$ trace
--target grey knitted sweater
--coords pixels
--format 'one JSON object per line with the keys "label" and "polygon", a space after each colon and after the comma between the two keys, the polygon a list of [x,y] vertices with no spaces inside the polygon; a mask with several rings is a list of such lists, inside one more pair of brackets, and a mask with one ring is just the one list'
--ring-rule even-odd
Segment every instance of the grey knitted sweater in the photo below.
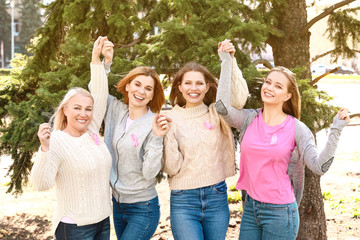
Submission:
{"label": "grey knitted sweater", "polygon": [[[330,131],[326,145],[322,152],[319,155],[315,142],[313,134],[305,124],[295,118],[295,141],[296,145],[289,163],[287,172],[289,176],[297,203],[300,204],[304,187],[304,167],[305,165],[316,174],[323,175],[329,168],[333,161],[340,135],[342,130],[347,124],[346,120],[341,120],[335,115]],[[240,130],[240,143],[247,129],[251,123],[261,110],[247,109],[238,110],[232,107],[230,103],[231,91],[231,65],[232,61],[230,55],[224,52],[220,52],[220,57],[222,61],[220,79],[217,94],[217,100],[215,105],[218,113],[222,115],[225,121],[227,121],[229,125]]]}
{"label": "grey knitted sweater", "polygon": [[110,174],[110,181],[114,196],[118,202],[125,203],[132,203],[150,200],[157,196],[155,186],[157,182],[156,177],[160,170],[161,166],[161,160],[163,153],[163,137],[156,136],[152,131],[152,123],[155,115],[149,108],[148,113],[139,118],[134,121],[127,131],[125,131],[125,125],[129,112],[128,105],[108,94],[108,82],[104,67],[103,65],[99,65],[91,64],[91,79],[90,86],[91,94],[96,97],[95,99],[103,98],[107,99],[107,103],[101,107],[106,109],[105,118],[105,130],[104,139],[112,157],[112,166]]}

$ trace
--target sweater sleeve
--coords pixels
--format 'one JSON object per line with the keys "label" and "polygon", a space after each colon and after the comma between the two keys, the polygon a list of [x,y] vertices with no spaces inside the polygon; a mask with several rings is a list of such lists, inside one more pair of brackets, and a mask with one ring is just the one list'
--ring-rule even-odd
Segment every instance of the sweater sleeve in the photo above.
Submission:
{"label": "sweater sleeve", "polygon": [[171,177],[177,174],[180,170],[183,164],[184,159],[183,158],[181,151],[180,153],[178,142],[175,136],[175,132],[174,125],[172,122],[170,128],[164,139],[164,155],[162,161],[162,165],[163,171],[169,175]]}
{"label": "sweater sleeve", "polygon": [[89,84],[89,88],[92,95],[94,99],[93,116],[91,124],[91,127],[95,128],[96,131],[99,131],[106,112],[109,93],[108,88],[108,80],[105,71],[104,66],[99,64],[91,64],[91,80]]}
{"label": "sweater sleeve", "polygon": [[315,142],[314,137],[309,128],[307,128],[304,124],[300,122],[302,125],[302,136],[300,137],[299,150],[302,155],[303,155],[303,159],[307,167],[315,173],[319,175],[322,175],[326,173],[330,167],[333,161],[335,154],[337,146],[342,130],[348,123],[344,120],[340,120],[336,115],[333,122],[333,123],[330,129],[330,134],[329,134],[327,142],[323,150],[319,155]]}
{"label": "sweater sleeve", "polygon": [[255,110],[251,110],[245,109],[239,110],[231,106],[231,82],[232,60],[230,54],[225,52],[221,52],[220,55],[221,61],[222,59],[221,68],[220,79],[217,91],[217,94],[215,106],[217,111],[230,126],[240,129],[248,116],[249,112],[253,112]]}
{"label": "sweater sleeve", "polygon": [[53,141],[51,141],[50,150],[44,153],[40,148],[36,155],[35,162],[32,168],[30,178],[36,190],[40,191],[44,191],[49,189],[54,186],[56,176],[58,172],[59,167],[61,163],[61,158],[57,156],[55,152],[57,144]]}
{"label": "sweater sleeve", "polygon": [[105,64],[105,59],[103,59],[102,63],[103,63],[106,75],[107,77],[111,71],[111,68],[112,62],[108,64],[106,62]]}
{"label": "sweater sleeve", "polygon": [[148,136],[146,141],[144,143],[144,153],[143,160],[142,173],[144,177],[146,180],[150,180],[156,177],[156,175],[160,172],[161,166],[161,160],[163,153],[163,137],[157,136],[151,131],[151,132]]}

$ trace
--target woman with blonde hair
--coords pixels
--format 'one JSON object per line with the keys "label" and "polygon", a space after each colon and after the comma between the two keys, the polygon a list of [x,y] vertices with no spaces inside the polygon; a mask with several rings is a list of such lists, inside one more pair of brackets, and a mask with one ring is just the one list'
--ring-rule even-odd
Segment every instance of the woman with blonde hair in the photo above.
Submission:
{"label": "woman with blonde hair", "polygon": [[284,67],[276,67],[271,70],[265,79],[261,89],[262,109],[236,109],[231,106],[230,82],[231,74],[231,58],[228,52],[234,51],[234,47],[227,39],[219,48],[219,54],[222,61],[220,80],[217,95],[216,109],[231,126],[240,129],[240,176],[235,188],[246,191],[244,211],[241,222],[239,239],[295,239],[299,228],[299,219],[298,206],[301,200],[304,186],[304,165],[317,174],[322,175],[326,173],[333,161],[337,145],[342,129],[347,125],[349,118],[347,109],[341,109],[334,119],[326,146],[322,152],[318,154],[313,135],[307,126],[300,121],[301,100],[294,73]]}
{"label": "woman with blonde hair", "polygon": [[104,138],[112,156],[112,165],[110,179],[113,198],[113,215],[116,234],[118,239],[150,239],[156,230],[160,216],[159,202],[155,186],[157,182],[156,177],[160,170],[163,151],[163,137],[168,130],[167,117],[157,114],[165,102],[164,92],[158,74],[150,67],[138,67],[132,70],[122,79],[117,83],[116,88],[124,95],[124,102],[108,94],[108,82],[105,69],[100,60],[101,52],[105,57],[105,64],[110,64],[113,56],[113,44],[104,37],[99,37],[94,44],[91,67],[91,80],[90,85],[91,93],[101,99],[101,109],[105,109],[105,133]]}
{"label": "woman with blonde hair", "polygon": [[[76,87],[69,90],[59,105],[53,117],[54,121],[54,127],[53,132],[49,123],[44,123],[40,125],[38,133],[41,145],[31,172],[31,179],[35,188],[41,191],[50,189],[55,183],[57,206],[53,222],[53,230],[57,239],[88,239],[105,240],[110,239],[110,226],[109,217],[112,211],[110,196],[109,180],[111,164],[111,156],[104,142],[99,137],[99,131],[105,111],[100,109],[98,103],[86,89]],[[98,109],[94,114],[94,109]]]}

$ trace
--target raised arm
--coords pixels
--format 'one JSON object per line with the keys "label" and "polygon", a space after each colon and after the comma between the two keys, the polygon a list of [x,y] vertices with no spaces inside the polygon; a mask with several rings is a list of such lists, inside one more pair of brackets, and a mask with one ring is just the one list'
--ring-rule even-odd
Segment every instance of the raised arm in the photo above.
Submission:
{"label": "raised arm", "polygon": [[219,83],[217,91],[216,103],[215,106],[217,111],[224,119],[230,126],[240,129],[247,117],[248,117],[252,114],[256,115],[256,111],[251,109],[245,109],[239,110],[231,106],[231,85],[232,63],[232,59],[229,53],[221,51],[219,55],[222,61],[221,66],[221,70]]}
{"label": "raised arm", "polygon": [[100,60],[100,56],[102,51],[106,53],[105,58],[105,63],[111,62],[113,51],[113,44],[104,37],[99,37],[94,44],[92,55],[91,72],[91,80],[89,84],[89,88],[92,95],[94,99],[94,106],[93,119],[91,123],[91,127],[95,128],[97,132],[100,128],[106,112],[107,107],[107,103],[109,95],[108,86],[108,81],[106,73],[103,65]]}
{"label": "raised arm", "polygon": [[[301,151],[305,163],[307,167],[318,175],[322,175],[327,172],[333,161],[337,147],[338,143],[342,130],[348,123],[349,119],[347,109],[342,109],[334,118],[333,124],[332,124],[326,145],[322,152],[319,154],[317,148],[315,144],[314,138],[310,130],[304,125],[303,129],[306,129],[306,133],[302,133],[302,135],[299,140],[299,151]],[[296,136],[296,140],[300,136]]]}

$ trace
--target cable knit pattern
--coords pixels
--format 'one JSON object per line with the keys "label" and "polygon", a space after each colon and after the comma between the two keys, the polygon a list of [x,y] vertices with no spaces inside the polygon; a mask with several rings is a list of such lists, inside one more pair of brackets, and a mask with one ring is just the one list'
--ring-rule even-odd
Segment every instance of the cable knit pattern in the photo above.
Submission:
{"label": "cable knit pattern", "polygon": [[46,152],[38,151],[35,163],[32,169],[31,175],[31,179],[36,189],[41,191],[49,189],[55,184],[56,192],[57,206],[53,221],[53,231],[55,231],[62,217],[65,216],[72,218],[79,226],[96,223],[111,215],[112,209],[110,198],[110,188],[109,181],[111,162],[111,157],[104,142],[99,138],[100,145],[96,145],[95,141],[90,131],[84,134],[80,137],[73,137],[66,133],[58,130],[53,132],[50,141],[50,149]]}
{"label": "cable knit pattern", "polygon": [[218,115],[213,104],[208,107],[204,104],[191,108],[182,108],[177,105],[170,111],[167,114],[172,120],[169,131],[164,138],[164,146],[163,169],[169,176],[170,189],[175,190],[194,189],[215,184],[234,174],[235,169],[234,165],[235,161],[234,152],[234,142],[231,130],[227,123]]}
{"label": "cable knit pattern", "polygon": [[41,191],[49,189],[55,184],[56,192],[57,206],[53,221],[53,231],[54,233],[62,217],[66,216],[72,219],[80,226],[97,223],[111,215],[112,211],[110,188],[109,182],[111,163],[111,156],[105,144],[100,137],[97,142],[94,137],[94,133],[99,137],[99,129],[105,114],[105,109],[100,108],[101,104],[106,104],[106,99],[104,100],[93,94],[94,101],[94,108],[92,120],[86,133],[79,137],[73,137],[66,133],[58,130],[51,133],[49,152],[43,152],[39,148],[31,173],[31,180],[35,188]]}

